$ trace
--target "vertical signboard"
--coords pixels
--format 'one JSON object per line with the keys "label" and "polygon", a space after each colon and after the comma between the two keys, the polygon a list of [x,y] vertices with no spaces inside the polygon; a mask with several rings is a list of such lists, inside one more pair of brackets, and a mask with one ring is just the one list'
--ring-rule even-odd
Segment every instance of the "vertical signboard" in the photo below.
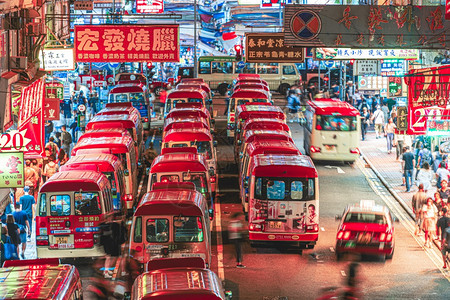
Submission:
{"label": "vertical signboard", "polygon": [[56,98],[48,98],[46,97],[44,101],[44,120],[59,120],[60,118],[60,99]]}
{"label": "vertical signboard", "polygon": [[400,77],[389,77],[389,85],[388,87],[389,97],[397,97],[402,95],[402,78]]}
{"label": "vertical signboard", "polygon": [[24,156],[23,152],[4,152],[0,154],[0,188],[15,188],[24,186]]}
{"label": "vertical signboard", "polygon": [[398,113],[397,120],[397,124],[396,124],[398,132],[399,131],[406,131],[408,128],[407,107],[403,107],[401,106],[397,108],[397,115]]}

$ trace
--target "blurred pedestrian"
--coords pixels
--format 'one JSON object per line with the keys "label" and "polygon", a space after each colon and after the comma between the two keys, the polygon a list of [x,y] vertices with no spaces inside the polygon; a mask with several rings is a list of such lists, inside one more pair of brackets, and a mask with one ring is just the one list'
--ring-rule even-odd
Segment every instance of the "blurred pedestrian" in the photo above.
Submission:
{"label": "blurred pedestrian", "polygon": [[443,267],[445,270],[447,267],[447,256],[449,252],[450,254],[450,220],[448,220],[447,223],[447,227],[443,233],[443,236],[441,246],[441,251],[443,259],[444,264]]}
{"label": "blurred pedestrian", "polygon": [[150,142],[149,147],[149,148],[145,150],[144,155],[145,162],[148,167],[150,167],[153,161],[158,155],[155,149],[154,150],[154,146],[153,142]]}
{"label": "blurred pedestrian", "polygon": [[367,107],[364,107],[361,113],[361,130],[362,138],[363,142],[365,140],[365,136],[367,132],[369,124],[370,124],[370,115],[367,109]]}
{"label": "blurred pedestrian", "polygon": [[434,195],[434,203],[440,213],[445,206],[446,208],[446,203],[443,202],[441,197],[439,193],[440,192],[435,192]]}
{"label": "blurred pedestrian", "polygon": [[436,223],[438,215],[438,211],[436,207],[433,202],[433,198],[428,198],[427,203],[423,205],[422,210],[422,217],[423,221],[422,225],[423,229],[425,232],[425,246],[431,248],[431,243],[434,238],[436,231]]}
{"label": "blurred pedestrian", "polygon": [[57,155],[59,151],[59,149],[57,145],[54,140],[54,137],[51,137],[50,136],[49,141],[45,146],[45,148],[49,148],[51,151],[50,155]]}
{"label": "blurred pedestrian", "polygon": [[428,198],[426,193],[425,193],[423,184],[419,184],[419,190],[413,195],[412,202],[412,208],[415,215],[415,226],[416,224],[415,235],[417,236],[419,235],[422,224],[422,213],[421,215],[422,208],[426,203],[427,198]]}
{"label": "blurred pedestrian", "polygon": [[[1,233],[0,252],[0,264],[2,267],[5,260],[5,247],[4,245],[7,243],[7,229],[6,225],[2,224],[0,224],[1,226]],[[5,216],[5,222],[6,220],[6,214]]]}
{"label": "blurred pedestrian", "polygon": [[437,239],[438,239],[442,242],[444,238],[445,229],[447,228],[447,224],[449,220],[450,222],[450,214],[448,209],[446,208],[448,207],[443,207],[442,210],[442,215],[438,220],[436,224],[437,228]]}
{"label": "blurred pedestrian", "polygon": [[244,228],[242,220],[241,221],[242,213],[237,212],[239,213],[234,213],[232,216],[232,220],[229,222],[228,227],[229,240],[233,242],[235,247],[236,254],[237,268],[245,268],[245,267],[242,263],[243,257],[242,250],[243,234],[243,230]]}
{"label": "blurred pedestrian", "polygon": [[387,104],[382,102],[382,104],[381,109],[384,115],[384,119],[386,125],[387,124],[389,119],[389,107],[388,109]]}
{"label": "blurred pedestrian", "polygon": [[425,162],[428,164],[428,169],[432,162],[432,154],[430,150],[426,147],[424,146],[419,152],[417,160],[417,164],[416,167],[417,171],[415,176],[417,181],[417,179],[419,174],[420,174],[420,170]]}
{"label": "blurred pedestrian", "polygon": [[58,155],[57,162],[57,163],[59,167],[64,165],[69,159],[64,149],[60,149],[60,151]]}
{"label": "blurred pedestrian", "polygon": [[16,250],[17,258],[19,253],[20,237],[20,233],[18,224],[16,224],[14,217],[12,214],[8,214],[10,215],[7,215],[7,219],[6,223],[8,235],[10,238],[11,243],[14,244]]}
{"label": "blurred pedestrian", "polygon": [[442,181],[446,179],[447,183],[450,177],[450,173],[446,168],[445,162],[443,160],[436,172],[436,186],[439,188],[441,188]]}
{"label": "blurred pedestrian", "polygon": [[31,164],[31,160],[27,159],[25,162],[24,174],[25,180],[25,185],[30,187],[33,190],[29,193],[32,194],[33,194],[37,187],[37,183],[39,179],[39,175],[36,171],[32,166]]}
{"label": "blurred pedestrian", "polygon": [[[31,225],[34,218],[33,217],[35,213],[35,206],[36,202],[34,197],[33,196],[29,194],[29,188],[25,187],[24,189],[25,195],[21,197],[20,198],[18,204],[22,205],[21,206],[20,208],[27,216],[28,221],[29,219],[30,225]],[[30,233],[31,235],[31,230]]]}
{"label": "blurred pedestrian", "polygon": [[423,184],[424,188],[424,190],[426,193],[431,190],[432,186],[432,181],[434,174],[430,168],[429,164],[426,162],[425,161],[422,165],[422,168],[419,174],[420,175],[415,176],[417,177],[416,184],[418,185]]}
{"label": "blurred pedestrian", "polygon": [[448,181],[446,180],[441,180],[441,188],[440,188],[436,191],[439,192],[441,198],[443,202],[447,203],[445,204],[449,203],[450,190],[448,187]]}
{"label": "blurred pedestrian", "polygon": [[299,122],[298,109],[300,105],[300,101],[294,89],[290,89],[288,92],[287,103],[289,122]]}
{"label": "blurred pedestrian", "polygon": [[433,170],[435,174],[439,167],[441,162],[442,162],[442,155],[439,149],[439,146],[435,146],[434,152],[432,153],[433,159],[433,165],[432,163]]}
{"label": "blurred pedestrian", "polygon": [[46,144],[49,140],[50,135],[53,131],[54,128],[53,123],[52,121],[48,120],[46,120],[44,124],[45,132],[45,142]]}
{"label": "blurred pedestrian", "polygon": [[111,279],[113,276],[113,272],[115,268],[117,258],[121,255],[121,246],[127,239],[127,232],[126,228],[123,223],[115,222],[109,222],[100,224],[100,243],[104,248],[104,250],[107,255],[105,260],[104,271],[104,277],[107,279]]}
{"label": "blurred pedestrian", "polygon": [[348,81],[346,85],[345,91],[344,100],[345,101],[350,104],[353,105],[354,105],[353,97],[355,93],[355,86],[354,86],[352,81]]}
{"label": "blurred pedestrian", "polygon": [[402,167],[403,167],[406,184],[406,192],[410,192],[410,190],[412,183],[413,174],[415,162],[414,157],[414,155],[410,152],[410,148],[407,146],[403,155]]}
{"label": "blurred pedestrian", "polygon": [[62,126],[61,127],[61,136],[62,144],[61,148],[64,149],[64,150],[68,157],[70,157],[70,150],[72,142],[72,135],[66,130],[66,126],[64,125]]}
{"label": "blurred pedestrian", "polygon": [[378,106],[377,104],[376,109],[371,118],[375,125],[376,137],[376,139],[384,137],[383,136],[383,132],[384,134],[383,128],[385,123],[384,122],[384,115],[382,111],[381,110],[379,104]]}
{"label": "blurred pedestrian", "polygon": [[343,295],[343,299],[362,299],[362,294],[360,289],[361,277],[359,273],[360,265],[360,264],[356,262],[352,262],[349,266],[347,276],[347,280],[344,294]]}
{"label": "blurred pedestrian", "polygon": [[384,128],[387,141],[387,150],[389,154],[392,152],[393,143],[396,126],[393,122],[392,118],[391,117],[388,121],[388,124],[385,125],[385,128]]}
{"label": "blurred pedestrian", "polygon": [[56,157],[54,155],[50,155],[49,159],[48,160],[49,162],[45,165],[43,175],[48,179],[57,172],[59,171],[59,167],[57,163],[54,161],[56,161]]}
{"label": "blurred pedestrian", "polygon": [[161,117],[159,118],[163,118],[164,114],[164,109],[167,98],[168,93],[167,92],[165,89],[161,89],[160,91],[159,100],[159,104]]}
{"label": "blurred pedestrian", "polygon": [[31,229],[30,222],[27,216],[27,215],[28,214],[21,210],[21,206],[19,203],[15,203],[15,210],[12,214],[19,228],[20,244],[21,244],[22,252],[19,256],[23,259],[25,259],[25,254],[27,243],[27,231],[30,238],[31,234]]}

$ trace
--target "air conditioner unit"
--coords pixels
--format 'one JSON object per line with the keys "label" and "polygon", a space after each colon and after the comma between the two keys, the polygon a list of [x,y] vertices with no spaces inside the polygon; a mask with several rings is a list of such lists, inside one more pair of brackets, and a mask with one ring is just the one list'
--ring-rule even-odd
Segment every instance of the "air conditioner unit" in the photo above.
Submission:
{"label": "air conditioner unit", "polygon": [[42,23],[31,23],[27,25],[27,35],[30,36],[36,36],[45,35],[46,33],[46,29],[44,24]]}
{"label": "air conditioner unit", "polygon": [[27,67],[27,57],[19,56],[11,56],[10,59],[10,64],[9,68],[12,69],[26,69]]}

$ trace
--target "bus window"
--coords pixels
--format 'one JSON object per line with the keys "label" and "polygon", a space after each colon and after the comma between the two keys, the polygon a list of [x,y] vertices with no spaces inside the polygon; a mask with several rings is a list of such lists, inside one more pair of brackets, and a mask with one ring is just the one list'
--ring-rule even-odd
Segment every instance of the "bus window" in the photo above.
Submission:
{"label": "bus window", "polygon": [[200,62],[199,67],[199,73],[202,74],[211,74],[211,62]]}
{"label": "bus window", "polygon": [[141,243],[142,241],[142,219],[141,217],[137,217],[135,221],[134,234],[134,242],[137,243]]}
{"label": "bus window", "polygon": [[[100,200],[99,195],[97,192],[75,192],[75,214],[78,215],[96,215],[101,214]],[[106,198],[105,201],[107,201]]]}
{"label": "bus window", "polygon": [[322,115],[317,115],[316,120],[316,130],[331,131],[356,131],[356,117],[350,116],[342,116]]}
{"label": "bus window", "polygon": [[161,177],[160,181],[165,183],[166,182],[179,182],[179,178],[178,175],[165,175],[161,176]]}
{"label": "bus window", "polygon": [[278,74],[279,72],[278,63],[259,63],[258,66],[258,74]]}
{"label": "bus window", "polygon": [[313,197],[314,197],[315,192],[314,189],[314,179],[308,179],[308,196],[311,197],[310,199],[314,199]]}
{"label": "bus window", "polygon": [[240,69],[237,68],[236,71],[237,74],[241,73],[248,74],[256,74],[256,63],[245,63],[245,64],[244,68]]}
{"label": "bus window", "polygon": [[276,180],[268,180],[267,183],[267,199],[270,200],[283,200],[285,197],[285,183],[284,181]]}
{"label": "bus window", "polygon": [[169,241],[169,220],[165,219],[148,219],[147,222],[146,227],[146,231],[147,241],[150,242],[157,242],[164,243]]}
{"label": "bus window", "polygon": [[233,63],[231,62],[212,62],[212,73],[228,74],[232,74],[233,68]]}
{"label": "bus window", "polygon": [[195,186],[197,191],[201,193],[205,193],[208,192],[206,181],[205,174],[193,173],[183,173],[183,182],[190,182],[194,183]]}
{"label": "bus window", "polygon": [[203,103],[203,99],[195,98],[188,98],[188,102],[191,103]]}
{"label": "bus window", "polygon": [[292,181],[291,186],[291,199],[294,200],[302,200],[303,198],[303,182],[299,181]]}
{"label": "bus window", "polygon": [[282,69],[283,75],[296,75],[296,74],[295,70],[294,65],[283,65]]}
{"label": "bus window", "polygon": [[262,178],[258,178],[256,179],[255,190],[255,196],[259,198],[262,198]]}
{"label": "bus window", "polygon": [[197,149],[197,152],[200,154],[206,154],[206,159],[211,159],[212,155],[211,144],[209,141],[193,141],[195,142],[190,142],[190,146],[193,147],[194,145]]}
{"label": "bus window", "polygon": [[71,205],[70,196],[68,195],[54,195],[50,197],[50,212],[51,216],[68,216],[70,215]]}
{"label": "bus window", "polygon": [[202,225],[202,221],[200,217],[190,216],[189,217],[183,216],[174,217],[173,225],[174,223],[174,242],[202,242],[204,238],[203,234]]}
{"label": "bus window", "polygon": [[39,216],[45,217],[46,216],[47,216],[46,198],[46,194],[41,194],[41,196],[39,206]]}
{"label": "bus window", "polygon": [[[172,146],[170,147],[175,148],[179,148],[188,147],[188,144],[184,143],[178,143],[176,144],[172,144]],[[169,143],[165,143],[165,148],[169,148]]]}
{"label": "bus window", "polygon": [[362,213],[348,213],[345,218],[345,222],[364,223],[374,223],[378,224],[383,225],[387,224],[387,221],[384,215],[380,214]]}
{"label": "bus window", "polygon": [[128,99],[128,95],[126,94],[116,94],[115,97],[115,102],[126,102],[130,101]]}

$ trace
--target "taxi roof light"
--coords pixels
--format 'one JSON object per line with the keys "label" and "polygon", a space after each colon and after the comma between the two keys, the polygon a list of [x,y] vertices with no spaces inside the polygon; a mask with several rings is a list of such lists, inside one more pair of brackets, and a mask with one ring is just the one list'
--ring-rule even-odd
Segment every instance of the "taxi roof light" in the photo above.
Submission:
{"label": "taxi roof light", "polygon": [[373,200],[361,200],[360,203],[360,207],[363,208],[371,208],[375,206],[375,201]]}

